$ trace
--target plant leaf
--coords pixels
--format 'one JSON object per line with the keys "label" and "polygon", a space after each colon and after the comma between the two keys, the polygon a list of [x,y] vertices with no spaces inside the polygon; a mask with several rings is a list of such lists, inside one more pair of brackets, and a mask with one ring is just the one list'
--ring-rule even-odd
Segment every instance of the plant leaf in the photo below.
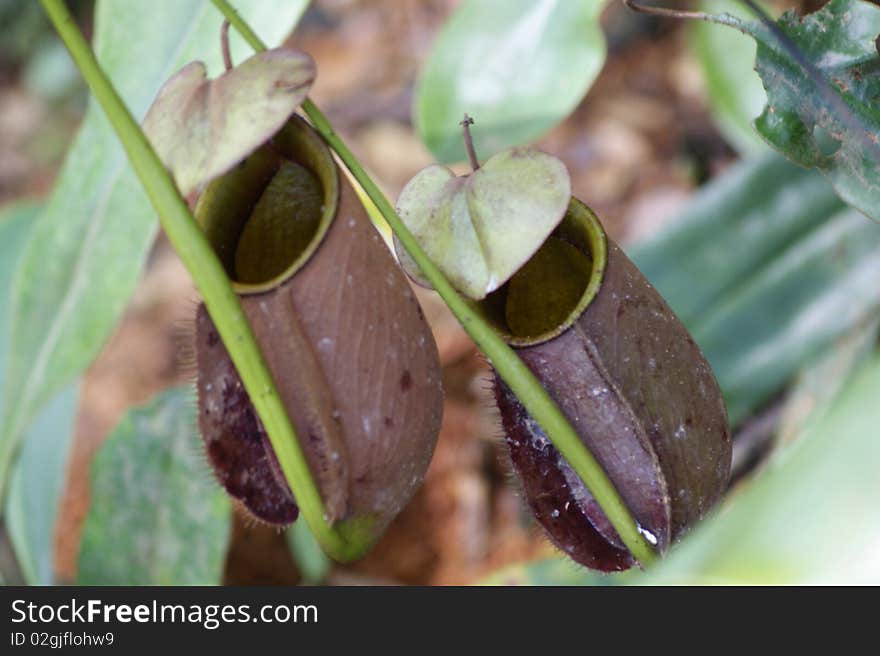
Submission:
{"label": "plant leaf", "polygon": [[[457,178],[447,167],[432,165],[419,172],[402,190],[396,206],[401,218],[430,258],[459,290],[472,299],[479,300],[505,283],[536,251],[563,218],[571,196],[570,177],[562,162],[551,156],[529,148],[512,148],[496,154],[471,175]],[[412,268],[413,263],[407,258],[400,261]],[[410,269],[416,278],[420,271]]]}
{"label": "plant leaf", "polygon": [[55,582],[54,571],[54,538],[58,509],[66,478],[68,460],[73,441],[79,384],[71,384],[41,409],[26,432],[24,442],[11,473],[5,512],[7,526],[16,557],[28,585],[51,585]]}
{"label": "plant leaf", "polygon": [[777,443],[782,445],[794,442],[812,422],[816,421],[833,406],[841,391],[875,349],[880,331],[880,317],[873,316],[836,341],[828,351],[820,356],[802,371],[792,386],[786,399],[779,422],[776,439]]}
{"label": "plant leaf", "polygon": [[880,227],[854,211],[848,211],[819,174],[799,168],[772,154],[753,162],[742,163],[700,191],[679,219],[652,240],[629,249],[635,262],[684,322],[710,362],[724,394],[733,426],[779,391],[802,368],[839,338],[880,308],[880,287],[875,284],[880,275]]}
{"label": "plant leaf", "polygon": [[226,172],[279,130],[306,97],[316,74],[314,61],[306,53],[286,48],[277,48],[256,54],[241,64],[213,80],[208,80],[205,65],[201,62],[191,62],[174,75],[160,90],[143,123],[143,128],[160,158],[171,171],[182,194],[186,196],[198,186]]}
{"label": "plant leaf", "polygon": [[485,2],[468,0],[460,5],[438,36],[417,84],[414,106],[414,120],[421,138],[439,161],[447,163],[466,159],[458,125],[465,112],[474,116],[480,128],[475,140],[477,153],[485,158],[507,147],[522,145],[532,141],[551,128],[574,110],[596,77],[605,60],[605,41],[599,25],[599,16],[604,0],[569,2],[554,0],[509,0],[505,2]]}
{"label": "plant leaf", "polygon": [[[155,215],[100,107],[92,102],[46,208],[33,227],[13,283],[7,379],[17,381],[5,393],[5,406],[11,408],[0,431],[0,490],[4,486],[9,464],[24,430],[41,405],[58,394],[93,359],[114,326],[136,284],[156,227]],[[198,58],[207,62],[209,71],[222,68],[219,44],[221,17],[208,0],[159,0],[148,3],[99,2],[94,16],[96,55],[134,115],[141,117],[164,80],[186,62]],[[280,39],[296,22],[306,2],[244,0],[236,4],[254,27],[272,41]],[[231,42],[233,53],[241,52],[245,46],[236,35]]]}
{"label": "plant leaf", "polygon": [[716,306],[692,331],[694,338],[710,356],[713,366],[724,371],[730,415],[739,419],[786,384],[794,373],[811,361],[834,341],[880,308],[880,287],[875,283],[880,277],[880,229],[855,210],[837,213],[785,251],[745,285]]}
{"label": "plant leaf", "polygon": [[880,563],[875,546],[880,542],[880,516],[876,506],[880,491],[880,451],[877,447],[877,427],[880,423],[880,357],[874,356],[826,414],[790,447],[778,453],[771,467],[766,469],[731,501],[726,510],[700,527],[651,572],[646,580],[653,583],[867,584],[880,582]]}
{"label": "plant leaf", "polygon": [[[25,436],[24,446],[13,467],[5,509],[6,525],[15,555],[26,582],[31,585],[50,585],[54,582],[53,569],[54,528],[74,425],[74,412],[76,405],[76,386],[72,385],[63,391],[39,413]],[[31,229],[33,221],[42,209],[42,204],[25,200],[0,211],[0,393],[4,387],[4,360],[7,353],[10,281],[22,247]],[[0,406],[0,420],[4,412]]]}
{"label": "plant leaf", "polygon": [[20,253],[30,233],[35,219],[42,210],[42,204],[32,201],[22,201],[0,209],[0,425],[1,427],[5,409],[4,396],[6,375],[6,361],[9,355],[7,344],[9,337],[11,283],[13,275],[20,258]]}
{"label": "plant leaf", "polygon": [[794,11],[787,11],[777,24],[829,82],[849,111],[846,117],[827,99],[822,86],[806,75],[772,34],[759,23],[743,22],[739,26],[758,42],[756,68],[768,93],[768,104],[755,124],[762,136],[790,159],[804,166],[817,168],[828,178],[842,199],[876,220],[880,220],[880,140],[880,62],[875,41],[880,31],[880,7],[861,0],[832,0],[817,12],[801,17]]}
{"label": "plant leaf", "polygon": [[[755,130],[752,122],[761,112],[766,103],[767,96],[760,79],[754,69],[756,43],[746,35],[722,26],[696,20],[691,26],[690,41],[702,70],[713,118],[725,138],[742,154],[759,154],[767,151],[768,145]],[[698,9],[707,13],[727,12],[736,16],[751,17],[747,10],[741,3],[734,0],[703,0]]]}
{"label": "plant leaf", "polygon": [[103,444],[91,466],[91,504],[83,531],[78,564],[78,583],[86,585],[189,585],[220,584],[230,529],[230,503],[225,493],[213,480],[204,460],[199,439],[195,432],[195,403],[190,388],[175,388],[158,395],[144,407],[130,411]]}

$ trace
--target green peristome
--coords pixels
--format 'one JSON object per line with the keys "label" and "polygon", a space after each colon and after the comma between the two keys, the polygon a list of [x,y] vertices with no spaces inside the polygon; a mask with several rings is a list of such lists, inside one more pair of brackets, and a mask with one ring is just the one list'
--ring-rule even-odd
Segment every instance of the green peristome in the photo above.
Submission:
{"label": "green peristome", "polygon": [[[303,127],[303,122],[298,119],[291,122],[273,137],[272,141],[255,152],[228,174],[207,187],[196,208],[195,217],[233,282],[234,289],[241,294],[260,293],[277,286],[295,274],[318,248],[336,213],[339,191],[338,173],[330,153],[316,133]],[[292,171],[296,182],[309,198],[304,201],[300,194],[291,195],[281,187]],[[281,244],[279,229],[292,239],[293,243]],[[288,216],[287,211],[293,209],[296,217]],[[245,275],[240,275],[239,265],[244,268]],[[249,252],[249,247],[257,248],[257,253]]]}
{"label": "green peristome", "polygon": [[528,260],[509,281],[481,301],[471,302],[472,307],[512,346],[534,345],[551,339],[569,328],[584,311],[597,293],[601,284],[607,257],[607,238],[595,214],[578,200],[572,199],[562,221],[533,257]]}

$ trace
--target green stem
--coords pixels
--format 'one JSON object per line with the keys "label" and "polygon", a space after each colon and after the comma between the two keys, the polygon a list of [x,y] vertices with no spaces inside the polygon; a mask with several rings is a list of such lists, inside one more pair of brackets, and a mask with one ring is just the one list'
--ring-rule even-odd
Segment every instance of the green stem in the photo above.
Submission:
{"label": "green stem", "polygon": [[669,18],[700,20],[706,22],[730,26],[741,29],[740,24],[742,22],[728,14],[712,14],[704,12],[686,11],[672,9],[664,7],[659,7],[642,4],[636,0],[623,0],[623,4],[633,11],[650,15]]}
{"label": "green stem", "polygon": [[[500,376],[566,459],[585,484],[635,558],[645,567],[655,560],[656,553],[643,535],[619,494],[599,463],[587,448],[554,401],[524,363],[497,333],[475,313],[425,254],[385,196],[337,134],[328,120],[313,102],[307,99],[302,108],[317,130],[336,153],[378,209],[408,253]],[[215,5],[256,51],[264,51],[266,46],[226,0],[213,0]]]}
{"label": "green stem", "polygon": [[225,270],[194,220],[174,182],[96,59],[62,0],[40,0],[92,92],[103,108],[148,196],[170,241],[195,282],[246,389],[266,429],[282,469],[304,517],[324,549],[335,559],[345,561],[360,557],[370,545],[358,529],[343,522],[330,526],[324,518],[323,502],[278,392]]}

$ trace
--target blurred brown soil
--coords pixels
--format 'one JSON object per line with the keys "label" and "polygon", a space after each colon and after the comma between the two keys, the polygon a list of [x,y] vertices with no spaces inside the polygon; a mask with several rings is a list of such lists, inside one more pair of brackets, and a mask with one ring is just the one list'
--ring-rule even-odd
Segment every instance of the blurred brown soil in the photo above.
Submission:
{"label": "blurred brown soil", "polygon": [[[683,26],[633,16],[612,2],[603,20],[610,40],[610,59],[590,93],[572,116],[540,141],[539,147],[562,158],[571,170],[575,194],[595,209],[614,238],[624,241],[649,234],[680,208],[695,187],[734,158],[707,118],[699,71],[686,50]],[[447,399],[440,440],[424,486],[371,554],[356,564],[335,567],[329,581],[339,583],[449,584],[470,582],[500,566],[552,550],[525,511],[509,473],[492,406],[488,367],[445,307],[431,291],[417,291],[432,325],[441,355]],[[315,56],[319,71],[313,97],[392,199],[416,171],[432,161],[408,123],[414,78],[438,27],[456,4],[453,0],[327,0],[317,3],[292,41]],[[189,277],[161,235],[151,256],[142,281],[119,327],[85,376],[72,460],[57,535],[57,569],[62,581],[75,577],[77,544],[89,501],[88,466],[98,446],[126,410],[167,386],[193,380],[187,336],[197,297]],[[47,192],[54,169],[28,155],[28,147],[51,109],[30,98],[13,84],[0,88],[0,200]],[[237,515],[226,572],[227,583],[288,584],[299,580],[282,534],[269,527],[249,525]]]}

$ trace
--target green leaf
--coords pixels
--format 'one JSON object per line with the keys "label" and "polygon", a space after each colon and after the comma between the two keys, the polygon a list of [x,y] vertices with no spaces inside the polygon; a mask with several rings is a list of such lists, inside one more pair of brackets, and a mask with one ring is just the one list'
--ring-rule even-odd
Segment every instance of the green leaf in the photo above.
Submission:
{"label": "green leaf", "polygon": [[723,297],[730,294],[758,271],[771,263],[780,252],[845,207],[821,176],[793,165],[771,152],[760,158],[736,164],[699,190],[677,218],[669,222],[658,235],[628,249],[638,266],[671,304],[678,315],[687,325],[693,327]]}
{"label": "green leaf", "polygon": [[[756,43],[746,35],[722,26],[697,20],[692,26],[690,42],[697,56],[706,84],[710,108],[715,121],[725,138],[742,154],[759,154],[767,151],[767,145],[754,128],[753,121],[761,112],[766,102],[767,97],[760,79],[754,69],[756,50]],[[703,0],[699,6],[700,10],[709,13],[727,12],[740,17],[752,17],[743,4],[735,0]]]}
{"label": "green leaf", "polygon": [[[400,217],[427,254],[459,291],[475,300],[481,299],[504,284],[536,251],[564,217],[571,195],[570,177],[563,163],[550,155],[529,148],[514,148],[497,153],[471,175],[458,177],[445,166],[432,165],[419,172],[402,190],[397,205]],[[407,257],[400,260],[417,278],[419,271]],[[405,249],[397,248],[399,254]]]}
{"label": "green leaf", "polygon": [[0,209],[0,426],[4,415],[4,389],[6,366],[6,360],[9,354],[7,346],[9,337],[11,281],[20,257],[20,253],[30,233],[34,220],[42,209],[42,205],[34,201],[22,201]]}
{"label": "green leaf", "polygon": [[785,385],[795,372],[825,349],[836,339],[880,308],[880,287],[875,283],[880,277],[880,229],[855,210],[835,214],[824,224],[784,251],[757,276],[707,314],[692,332],[724,384],[730,416],[735,422]]}
{"label": "green leaf", "polygon": [[657,237],[630,250],[635,262],[682,319],[710,362],[725,396],[732,424],[738,423],[780,390],[801,368],[880,307],[880,227],[841,204],[822,177],[770,155],[754,162],[741,164],[700,191],[681,217]]}
{"label": "green leaf", "polygon": [[880,317],[872,316],[864,323],[859,325],[834,343],[828,351],[822,354],[801,372],[788,393],[779,422],[776,439],[778,444],[793,443],[810,424],[823,416],[833,405],[843,388],[875,349],[880,331]]}
{"label": "green leaf", "polygon": [[84,527],[78,566],[78,583],[85,585],[185,585],[220,584],[230,529],[230,503],[225,493],[213,480],[202,454],[202,445],[196,433],[195,402],[190,388],[176,388],[160,394],[144,407],[130,411],[104,443],[91,466],[91,505]]}
{"label": "green leaf", "polygon": [[477,154],[487,157],[507,147],[526,144],[539,137],[574,110],[596,77],[605,60],[605,41],[599,26],[599,14],[604,4],[603,0],[584,0],[577,2],[560,2],[556,0],[510,0],[503,2],[468,0],[461,4],[438,36],[417,84],[414,107],[414,120],[421,138],[439,161],[448,163],[465,159],[465,151],[460,139],[459,123],[466,112],[475,118],[477,129],[475,139]]}
{"label": "green leaf", "polygon": [[791,446],[778,454],[773,463],[735,497],[724,511],[701,526],[648,575],[649,583],[867,584],[880,582],[880,565],[876,545],[880,543],[880,515],[877,511],[877,500],[880,495],[880,451],[877,447],[877,427],[880,423],[880,358],[876,354],[845,390],[832,409]]}
{"label": "green leaf", "polygon": [[[5,404],[11,409],[0,432],[0,490],[4,486],[9,464],[25,428],[42,404],[52,398],[91,362],[114,326],[136,284],[156,227],[154,214],[102,110],[92,102],[46,208],[34,226],[14,280],[7,378],[17,382],[6,389]],[[95,11],[95,52],[135,116],[142,116],[162,83],[186,62],[197,58],[206,61],[209,71],[222,70],[219,35],[222,18],[208,0],[163,0],[147,3],[100,2]],[[248,0],[237,4],[255,27],[272,40],[278,40],[293,26],[307,3]],[[236,36],[231,44],[234,53],[246,52],[247,46]]]}
{"label": "green leaf", "polygon": [[830,181],[842,199],[876,220],[880,220],[880,164],[878,141],[880,130],[880,62],[875,41],[880,31],[880,7],[861,0],[832,0],[819,11],[802,17],[793,11],[786,12],[777,23],[805,56],[833,86],[832,94],[836,93],[848,109],[847,116],[824,93],[823,86],[814,81],[762,25],[750,22],[740,24],[758,43],[756,68],[762,79],[768,95],[767,107],[756,122],[757,129],[773,146],[797,163],[820,170]]}
{"label": "green leaf", "polygon": [[[6,526],[18,563],[27,583],[33,585],[50,585],[53,581],[53,559],[54,529],[74,426],[74,412],[76,405],[76,386],[69,386],[40,412],[25,435],[24,447],[13,467],[8,496],[5,505]],[[0,393],[4,387],[4,360],[7,354],[10,279],[18,261],[21,249],[42,206],[37,202],[25,201],[0,210]],[[0,406],[0,420],[4,410]]]}
{"label": "green leaf", "polygon": [[163,86],[148,112],[143,124],[144,131],[160,158],[173,174],[181,193],[185,196],[202,184],[225,173],[278,131],[307,96],[316,73],[314,61],[307,53],[287,48],[278,48],[256,54],[216,79],[208,80],[206,68],[202,62],[191,62],[179,71]]}
{"label": "green leaf", "polygon": [[66,478],[68,461],[73,439],[79,386],[74,383],[66,388],[40,411],[25,433],[24,442],[12,470],[5,510],[6,523],[19,565],[28,585],[52,585],[54,581],[54,534],[58,509]]}

